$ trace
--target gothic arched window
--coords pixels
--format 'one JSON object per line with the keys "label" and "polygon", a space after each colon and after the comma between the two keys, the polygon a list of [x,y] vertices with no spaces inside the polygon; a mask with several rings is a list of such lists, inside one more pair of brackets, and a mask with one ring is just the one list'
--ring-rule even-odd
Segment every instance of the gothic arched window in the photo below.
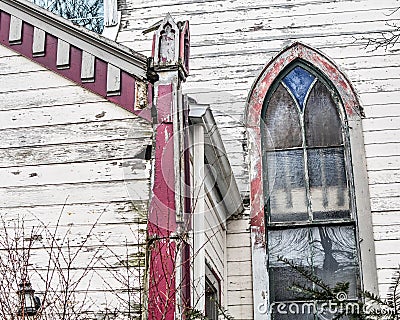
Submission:
{"label": "gothic arched window", "polygon": [[250,202],[254,319],[270,319],[269,310],[275,311],[272,319],[314,319],[313,314],[279,314],[275,308],[281,302],[309,303],[303,294],[287,289],[294,284],[311,288],[315,285],[279,258],[284,258],[312,272],[328,285],[333,286],[340,282],[349,283],[348,298],[352,300],[358,298],[361,289],[377,292],[377,279],[369,195],[361,121],[362,111],[355,93],[349,81],[333,63],[319,52],[300,43],[295,43],[283,51],[266,66],[254,84],[249,95],[245,117],[249,148],[250,170]]}
{"label": "gothic arched window", "polygon": [[[298,62],[287,67],[277,79],[268,92],[264,103],[261,126],[263,155],[264,199],[266,206],[267,244],[270,302],[282,302],[302,299],[306,294],[288,290],[289,286],[296,284],[312,287],[314,283],[307,283],[306,279],[291,267],[279,260],[279,256],[307,269],[333,287],[337,283],[349,282],[349,298],[356,299],[359,286],[359,272],[357,234],[352,188],[352,173],[349,169],[350,157],[348,146],[344,115],[340,111],[340,98],[337,93],[321,75],[306,64]],[[302,315],[296,315],[296,319],[300,319]]]}

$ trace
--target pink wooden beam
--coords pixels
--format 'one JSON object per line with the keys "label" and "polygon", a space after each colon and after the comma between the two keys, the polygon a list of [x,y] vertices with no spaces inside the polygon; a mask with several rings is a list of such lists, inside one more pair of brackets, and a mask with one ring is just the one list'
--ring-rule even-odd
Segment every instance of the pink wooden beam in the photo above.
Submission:
{"label": "pink wooden beam", "polygon": [[[190,268],[188,263],[190,255],[189,246],[180,238],[180,233],[185,231],[183,226],[186,212],[191,206],[186,200],[188,190],[180,182],[187,181],[190,174],[189,169],[189,158],[186,154],[182,163],[181,158],[188,141],[182,138],[187,121],[188,113],[184,111],[180,84],[187,76],[188,65],[183,65],[182,54],[188,59],[189,53],[184,50],[188,47],[188,24],[175,23],[168,14],[156,32],[153,39],[153,58],[152,71],[158,72],[159,80],[155,84],[156,117],[155,130],[155,158],[153,186],[150,204],[148,227],[148,235],[156,244],[150,248],[149,283],[148,305],[149,305],[148,320],[155,320],[163,319],[167,320],[184,319],[183,310],[190,300]],[[180,41],[186,41],[183,46]]]}

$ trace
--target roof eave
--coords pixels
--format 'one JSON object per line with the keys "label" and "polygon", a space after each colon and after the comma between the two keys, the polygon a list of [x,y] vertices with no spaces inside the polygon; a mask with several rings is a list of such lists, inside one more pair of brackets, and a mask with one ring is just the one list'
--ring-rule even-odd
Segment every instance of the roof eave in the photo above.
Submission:
{"label": "roof eave", "polygon": [[25,0],[0,0],[0,9],[11,14],[16,17],[65,41],[76,47],[88,52],[108,63],[112,64],[142,80],[146,80],[147,64],[147,59],[145,56],[86,29],[75,25],[69,21],[47,11]]}

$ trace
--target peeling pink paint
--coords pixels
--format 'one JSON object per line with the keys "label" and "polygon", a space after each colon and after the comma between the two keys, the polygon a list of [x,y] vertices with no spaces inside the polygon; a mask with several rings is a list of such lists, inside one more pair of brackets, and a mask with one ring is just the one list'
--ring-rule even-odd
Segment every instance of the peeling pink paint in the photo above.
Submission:
{"label": "peeling pink paint", "polygon": [[[147,306],[148,304],[148,320],[158,320],[162,319],[169,320],[175,319],[175,305],[170,302],[175,300],[176,289],[175,277],[171,277],[175,272],[175,266],[174,262],[176,258],[176,244],[168,238],[155,240],[150,251],[149,287]],[[158,226],[153,226],[149,224],[149,230],[153,229],[158,230]]]}
{"label": "peeling pink paint", "polygon": [[49,34],[46,34],[45,43],[45,52],[44,56],[36,57],[36,58],[32,60],[53,71],[57,70],[56,64],[57,54],[57,48],[58,42],[57,38]]}
{"label": "peeling pink paint", "polygon": [[172,122],[172,91],[173,89],[172,84],[167,84],[165,85],[159,85],[158,88],[157,110],[157,119],[159,123],[162,122]]}
{"label": "peeling pink paint", "polygon": [[11,18],[10,15],[2,11],[0,13],[0,42],[6,46],[7,46],[9,47],[9,43],[8,38],[9,40],[10,21]]}
{"label": "peeling pink paint", "polygon": [[[175,161],[180,155],[181,150],[187,150],[189,140],[174,139],[174,134],[183,134],[178,128],[186,129],[188,125],[188,110],[180,109],[180,103],[177,99],[181,98],[177,92],[181,82],[187,77],[189,50],[187,40],[189,35],[188,22],[176,24],[168,14],[153,37],[152,57],[155,69],[163,73],[164,82],[155,84],[156,99],[155,144],[155,162],[153,174],[154,178],[150,206],[148,229],[149,238],[163,239],[163,244],[158,239],[155,247],[149,248],[152,259],[149,265],[149,284],[150,288],[148,299],[149,310],[148,315],[148,320],[173,320],[181,317],[176,313],[177,297],[179,297],[183,308],[190,305],[190,246],[182,240],[178,240],[182,245],[178,248],[175,244],[177,240],[173,238],[177,229],[177,205],[175,201],[181,201],[184,196],[183,208],[180,208],[179,216],[183,214],[185,226],[190,225],[190,210],[191,202],[189,189],[178,187],[176,182],[183,179],[189,184],[190,178],[189,155],[186,151],[184,156],[185,162],[181,168],[182,172],[175,171]],[[174,103],[177,107],[178,117],[178,123],[173,123]],[[181,277],[179,286],[175,287],[176,275],[177,270]],[[175,145],[175,141],[182,141],[184,146]],[[176,259],[181,259],[182,265],[177,265]],[[183,192],[184,194],[175,194],[175,192]],[[181,319],[185,319],[184,314]]]}
{"label": "peeling pink paint", "polygon": [[33,28],[30,24],[23,23],[22,28],[23,28],[22,35],[22,40],[21,44],[12,45],[15,47],[18,47],[18,50],[31,59],[32,55],[33,35]]}
{"label": "peeling pink paint", "polygon": [[160,85],[157,91],[157,120],[155,134],[155,160],[153,177],[154,177],[148,220],[148,232],[149,238],[163,239],[162,243],[157,240],[155,246],[149,250],[151,258],[149,268],[149,288],[148,303],[149,307],[148,316],[148,320],[156,320],[160,319],[171,320],[175,319],[175,260],[176,254],[174,240],[169,237],[176,231],[175,192],[174,188],[175,176],[173,162],[174,164],[173,122],[172,124],[172,98],[173,88],[172,84]]}

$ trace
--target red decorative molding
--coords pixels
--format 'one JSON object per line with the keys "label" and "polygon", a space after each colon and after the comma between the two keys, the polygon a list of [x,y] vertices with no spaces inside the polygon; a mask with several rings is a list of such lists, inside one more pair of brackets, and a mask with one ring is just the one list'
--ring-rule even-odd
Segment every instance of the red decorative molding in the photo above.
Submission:
{"label": "red decorative molding", "polygon": [[[95,56],[94,77],[93,82],[82,81],[81,76],[83,49],[75,46],[71,44],[69,54],[69,65],[63,68],[57,67],[57,53],[59,38],[47,32],[45,35],[45,46],[44,55],[36,56],[33,53],[34,29],[36,26],[30,24],[22,20],[22,40],[18,43],[10,43],[9,38],[10,30],[11,14],[1,11],[0,14],[0,43],[16,52],[50,70],[72,81],[80,86],[93,92],[135,114],[151,122],[151,114],[150,110],[151,102],[147,102],[147,97],[141,100],[142,104],[139,109],[135,91],[139,81],[147,88],[152,89],[145,80],[138,80],[138,78],[124,70],[120,68],[120,77],[119,81],[120,89],[117,94],[113,93],[112,95],[107,93],[107,81],[108,63]],[[147,96],[147,91],[143,93]]]}

